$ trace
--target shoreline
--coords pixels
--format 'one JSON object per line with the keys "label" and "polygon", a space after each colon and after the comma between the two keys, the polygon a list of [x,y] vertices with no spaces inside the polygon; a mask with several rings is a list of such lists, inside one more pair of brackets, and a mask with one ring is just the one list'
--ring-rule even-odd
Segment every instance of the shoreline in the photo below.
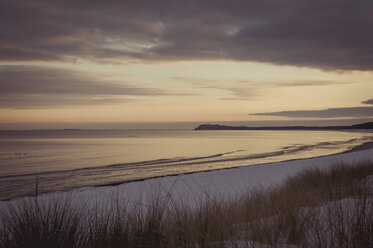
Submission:
{"label": "shoreline", "polygon": [[362,144],[352,148],[349,150],[342,153],[342,154],[345,153],[349,153],[358,151],[362,151],[370,149],[373,149],[373,142],[371,141],[367,142],[366,142]]}
{"label": "shoreline", "polygon": [[97,208],[104,210],[110,208],[110,204],[114,202],[119,205],[126,206],[130,209],[138,209],[144,212],[155,198],[162,202],[172,198],[175,203],[191,204],[187,206],[193,208],[195,202],[202,201],[207,197],[210,199],[231,199],[242,195],[248,192],[258,192],[258,190],[271,190],[281,185],[288,179],[308,170],[314,170],[327,171],[333,166],[344,165],[353,167],[364,162],[373,162],[373,149],[364,149],[373,144],[364,144],[361,146],[364,150],[320,157],[298,160],[270,163],[253,166],[246,166],[194,173],[161,177],[137,181],[128,182],[117,185],[96,187],[91,186],[76,188],[64,191],[56,191],[40,194],[37,196],[28,196],[12,198],[6,201],[0,201],[0,211],[19,204],[38,202],[45,204],[53,203],[59,199],[67,199],[71,202],[79,202],[85,205],[86,210]]}
{"label": "shoreline", "polygon": [[200,171],[186,172],[184,173],[172,174],[157,176],[147,178],[143,178],[126,181],[117,182],[113,183],[103,184],[98,185],[90,186],[95,188],[99,187],[116,186],[133,182],[141,182],[143,181],[155,179],[167,177],[175,177],[183,175],[189,175],[193,174],[209,172],[225,170],[234,169],[238,168],[245,167],[259,166],[268,164],[281,163],[296,161],[306,160],[311,159],[320,158],[338,155],[343,154],[354,153],[352,152],[362,151],[366,150],[373,149],[373,141],[369,141],[345,151],[332,154],[312,157],[308,158],[290,159],[276,162],[268,163],[261,163],[249,165],[237,166],[224,168],[220,168]]}
{"label": "shoreline", "polygon": [[[86,189],[91,190],[99,190],[102,188],[110,188],[114,189],[117,187],[126,187],[126,185],[141,183],[147,184],[149,182],[167,180],[176,180],[181,177],[191,177],[205,174],[214,173],[223,173],[226,171],[242,170],[257,167],[261,167],[285,164],[290,163],[301,163],[314,160],[323,159],[327,159],[335,156],[352,154],[372,149],[373,152],[373,141],[369,141],[345,151],[332,154],[313,157],[308,158],[290,159],[281,161],[266,163],[260,163],[256,164],[213,169],[208,170],[187,172],[183,173],[171,174],[157,176],[145,178],[141,178],[127,181],[122,181],[111,183],[95,185],[78,187],[74,188],[70,188],[63,190],[44,192],[38,195],[38,197],[56,194],[74,192]],[[7,202],[24,198],[36,197],[32,195],[25,195],[23,196],[15,197],[1,200],[0,202]],[[373,156],[370,158],[373,159]]]}

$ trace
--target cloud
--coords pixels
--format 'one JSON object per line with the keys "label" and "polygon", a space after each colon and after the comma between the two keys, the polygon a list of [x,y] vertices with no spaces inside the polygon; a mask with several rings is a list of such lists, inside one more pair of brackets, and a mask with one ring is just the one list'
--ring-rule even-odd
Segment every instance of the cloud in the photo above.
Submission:
{"label": "cloud", "polygon": [[134,101],[133,97],[147,97],[174,94],[177,94],[163,89],[134,86],[127,82],[116,82],[105,80],[99,80],[97,75],[88,75],[84,73],[75,71],[33,66],[0,66],[0,108],[35,108],[59,106],[102,104],[107,104],[129,102]]}
{"label": "cloud", "polygon": [[22,94],[18,94],[14,95],[9,95],[1,96],[0,101],[0,108],[25,109],[55,108],[61,107],[78,106],[100,105],[113,104],[119,104],[135,102],[135,100],[123,98],[105,97],[99,97],[87,96],[83,97],[78,95],[68,95],[64,96],[62,95]]}
{"label": "cloud", "polygon": [[352,107],[348,108],[332,108],[320,110],[306,110],[284,111],[277,112],[259,113],[248,114],[250,115],[271,116],[276,116],[296,118],[328,118],[351,117],[373,117],[373,107]]}
{"label": "cloud", "polygon": [[185,77],[170,77],[171,79],[190,83],[194,86],[198,88],[207,89],[214,89],[223,90],[231,92],[235,96],[229,97],[219,98],[222,100],[230,100],[247,101],[258,100],[264,96],[269,95],[268,90],[279,88],[307,87],[318,86],[325,86],[346,84],[350,84],[352,82],[346,82],[327,80],[317,80],[299,81],[299,80],[283,82],[257,81],[238,79],[215,79],[207,78]]}
{"label": "cloud", "polygon": [[268,84],[274,87],[299,87],[318,86],[323,86],[338,85],[351,84],[351,82],[346,82],[327,80],[311,80],[307,81],[294,81],[290,82],[274,83],[270,83]]}
{"label": "cloud", "polygon": [[373,98],[371,99],[369,99],[361,102],[361,103],[366,104],[373,104]]}
{"label": "cloud", "polygon": [[373,33],[369,31],[373,25],[372,13],[373,1],[323,0],[275,0],[264,1],[260,0],[242,1],[209,0],[203,1],[194,0],[186,1],[163,0],[155,2],[151,0],[125,1],[110,0],[106,1],[93,0],[89,1],[54,1],[38,0],[32,1],[0,1],[0,59],[4,61],[17,61],[34,60],[49,61],[74,60],[79,58],[101,62],[119,62],[135,60],[221,60],[253,61],[284,65],[304,66],[332,70],[373,70]]}
{"label": "cloud", "polygon": [[189,77],[171,77],[171,79],[191,83],[194,87],[202,89],[206,89],[221,90],[230,92],[234,97],[228,97],[220,98],[220,100],[232,100],[249,101],[256,100],[261,97],[263,93],[261,92],[263,87],[253,87],[251,81],[245,81],[245,85],[241,80],[231,79],[208,79]]}

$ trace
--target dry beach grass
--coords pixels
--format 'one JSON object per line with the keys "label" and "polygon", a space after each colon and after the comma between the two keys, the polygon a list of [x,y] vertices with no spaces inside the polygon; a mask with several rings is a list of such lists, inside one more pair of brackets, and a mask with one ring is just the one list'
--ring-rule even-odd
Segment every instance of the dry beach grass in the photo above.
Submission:
{"label": "dry beach grass", "polygon": [[373,247],[373,241],[373,162],[361,162],[357,164],[337,163],[328,170],[312,169],[305,170],[286,180],[282,185],[268,189],[249,190],[237,196],[227,197],[210,196],[207,191],[204,195],[195,195],[194,202],[176,200],[166,193],[170,197],[159,197],[161,189],[154,190],[151,203],[145,207],[133,205],[129,206],[113,199],[106,207],[98,206],[88,209],[85,203],[65,196],[46,201],[35,198],[16,204],[9,202],[7,209],[3,209],[0,216],[0,247],[117,247],[275,247]]}

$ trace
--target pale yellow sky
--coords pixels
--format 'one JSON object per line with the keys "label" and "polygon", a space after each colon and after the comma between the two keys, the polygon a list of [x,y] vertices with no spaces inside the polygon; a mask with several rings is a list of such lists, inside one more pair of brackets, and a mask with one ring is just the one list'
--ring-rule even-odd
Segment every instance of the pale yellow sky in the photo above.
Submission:
{"label": "pale yellow sky", "polygon": [[[373,88],[373,73],[356,71],[350,72],[329,71],[291,66],[283,66],[258,63],[224,61],[184,62],[151,63],[147,62],[123,65],[103,64],[89,62],[69,63],[3,63],[2,65],[41,67],[45,70],[62,70],[72,74],[79,84],[81,78],[85,78],[84,87],[90,88],[89,79],[104,85],[113,84],[119,87],[135,87],[141,89],[155,89],[155,92],[126,95],[126,88],[123,93],[116,95],[112,93],[103,95],[98,92],[88,95],[82,94],[81,98],[87,97],[91,99],[116,99],[110,102],[83,104],[79,102],[67,103],[52,104],[44,103],[34,106],[0,107],[0,123],[25,122],[167,122],[190,121],[239,121],[285,119],[280,117],[251,116],[247,114],[295,110],[318,110],[330,108],[358,107],[363,105],[361,101],[372,98]],[[47,92],[35,96],[41,99],[47,96]],[[61,96],[67,98],[74,93],[68,92]]]}

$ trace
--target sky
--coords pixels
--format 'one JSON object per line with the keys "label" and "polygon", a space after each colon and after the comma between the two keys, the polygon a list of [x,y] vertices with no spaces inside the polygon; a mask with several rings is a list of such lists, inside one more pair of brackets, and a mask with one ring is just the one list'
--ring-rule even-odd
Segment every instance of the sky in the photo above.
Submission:
{"label": "sky", "polygon": [[94,0],[86,1],[0,0],[0,128],[4,129],[36,127],[69,127],[73,124],[92,123],[102,123],[213,122],[245,122],[257,125],[281,123],[328,123],[349,124],[373,120],[373,2],[368,0],[234,0],[194,0],[184,1],[170,0],[104,1]]}

